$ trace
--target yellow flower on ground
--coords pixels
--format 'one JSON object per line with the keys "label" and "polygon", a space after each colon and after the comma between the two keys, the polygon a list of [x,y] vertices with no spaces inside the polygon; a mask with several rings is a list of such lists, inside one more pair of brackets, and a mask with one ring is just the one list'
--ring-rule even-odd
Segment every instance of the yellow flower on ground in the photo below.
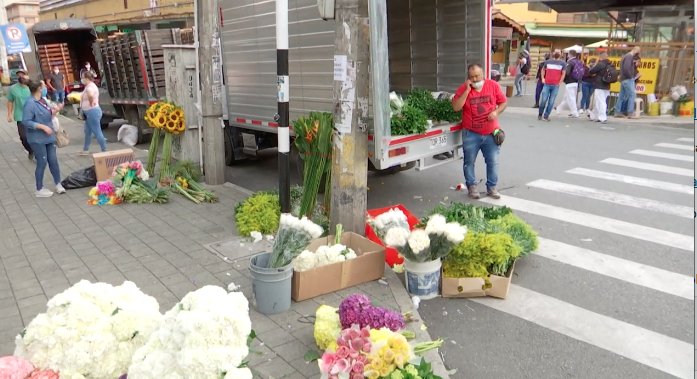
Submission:
{"label": "yellow flower on ground", "polygon": [[332,347],[332,351],[336,351],[336,341],[341,333],[341,326],[337,308],[326,305],[321,305],[316,312],[316,320],[314,326],[314,337],[317,345],[320,350],[327,350]]}

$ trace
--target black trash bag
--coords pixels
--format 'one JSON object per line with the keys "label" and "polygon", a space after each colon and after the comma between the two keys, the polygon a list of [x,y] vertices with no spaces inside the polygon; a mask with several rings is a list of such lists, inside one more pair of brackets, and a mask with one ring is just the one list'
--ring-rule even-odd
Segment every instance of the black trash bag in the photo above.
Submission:
{"label": "black trash bag", "polygon": [[97,182],[97,179],[94,165],[90,167],[86,168],[72,173],[61,182],[61,184],[66,190],[83,188],[96,186]]}

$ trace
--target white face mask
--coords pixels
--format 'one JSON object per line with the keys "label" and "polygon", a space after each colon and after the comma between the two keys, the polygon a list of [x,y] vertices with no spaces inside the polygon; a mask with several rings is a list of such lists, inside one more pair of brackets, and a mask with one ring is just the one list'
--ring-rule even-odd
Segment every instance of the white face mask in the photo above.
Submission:
{"label": "white face mask", "polygon": [[90,70],[91,66],[89,64],[84,67],[88,70]]}
{"label": "white face mask", "polygon": [[472,83],[473,88],[474,88],[478,90],[482,89],[482,88],[484,84],[484,80],[480,80],[482,81],[479,81]]}
{"label": "white face mask", "polygon": [[54,73],[57,74],[59,73],[59,70],[54,70]]}

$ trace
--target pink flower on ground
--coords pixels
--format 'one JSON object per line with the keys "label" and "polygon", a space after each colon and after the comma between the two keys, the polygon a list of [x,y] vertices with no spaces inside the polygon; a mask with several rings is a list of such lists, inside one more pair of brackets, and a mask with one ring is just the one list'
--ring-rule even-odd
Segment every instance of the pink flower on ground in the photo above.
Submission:
{"label": "pink flower on ground", "polygon": [[348,373],[351,371],[351,365],[347,359],[338,359],[334,364],[333,368],[332,366],[331,374]]}
{"label": "pink flower on ground", "polygon": [[325,352],[322,356],[322,358],[318,361],[321,373],[329,373],[334,365],[337,359],[338,359],[336,354],[334,353]]}
{"label": "pink flower on ground", "polygon": [[108,195],[112,193],[115,189],[115,188],[114,184],[110,181],[103,181],[97,183],[97,187],[99,195],[100,194],[104,194]]}
{"label": "pink flower on ground", "polygon": [[350,350],[347,346],[339,346],[336,351],[336,355],[341,359],[347,359],[349,356],[351,351]]}
{"label": "pink flower on ground", "polygon": [[25,379],[59,379],[60,377],[58,372],[48,369],[44,370],[37,370],[31,373],[32,374]]}
{"label": "pink flower on ground", "polygon": [[5,356],[0,358],[0,378],[5,379],[23,379],[34,370],[34,366],[29,362],[21,357],[13,356]]}
{"label": "pink flower on ground", "polygon": [[352,368],[352,372],[355,373],[361,373],[361,375],[364,371],[364,363],[363,363],[360,361],[355,361],[353,364]]}
{"label": "pink flower on ground", "polygon": [[355,372],[351,374],[351,379],[364,379],[364,375],[363,372],[359,373],[358,373]]}

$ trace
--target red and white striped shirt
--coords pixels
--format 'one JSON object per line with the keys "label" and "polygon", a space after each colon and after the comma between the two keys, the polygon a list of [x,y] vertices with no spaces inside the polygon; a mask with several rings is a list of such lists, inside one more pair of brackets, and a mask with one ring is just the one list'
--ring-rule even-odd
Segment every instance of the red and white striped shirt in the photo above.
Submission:
{"label": "red and white striped shirt", "polygon": [[544,66],[545,70],[544,80],[546,85],[559,85],[561,81],[561,77],[565,66],[565,62],[558,60],[553,59],[546,62]]}

